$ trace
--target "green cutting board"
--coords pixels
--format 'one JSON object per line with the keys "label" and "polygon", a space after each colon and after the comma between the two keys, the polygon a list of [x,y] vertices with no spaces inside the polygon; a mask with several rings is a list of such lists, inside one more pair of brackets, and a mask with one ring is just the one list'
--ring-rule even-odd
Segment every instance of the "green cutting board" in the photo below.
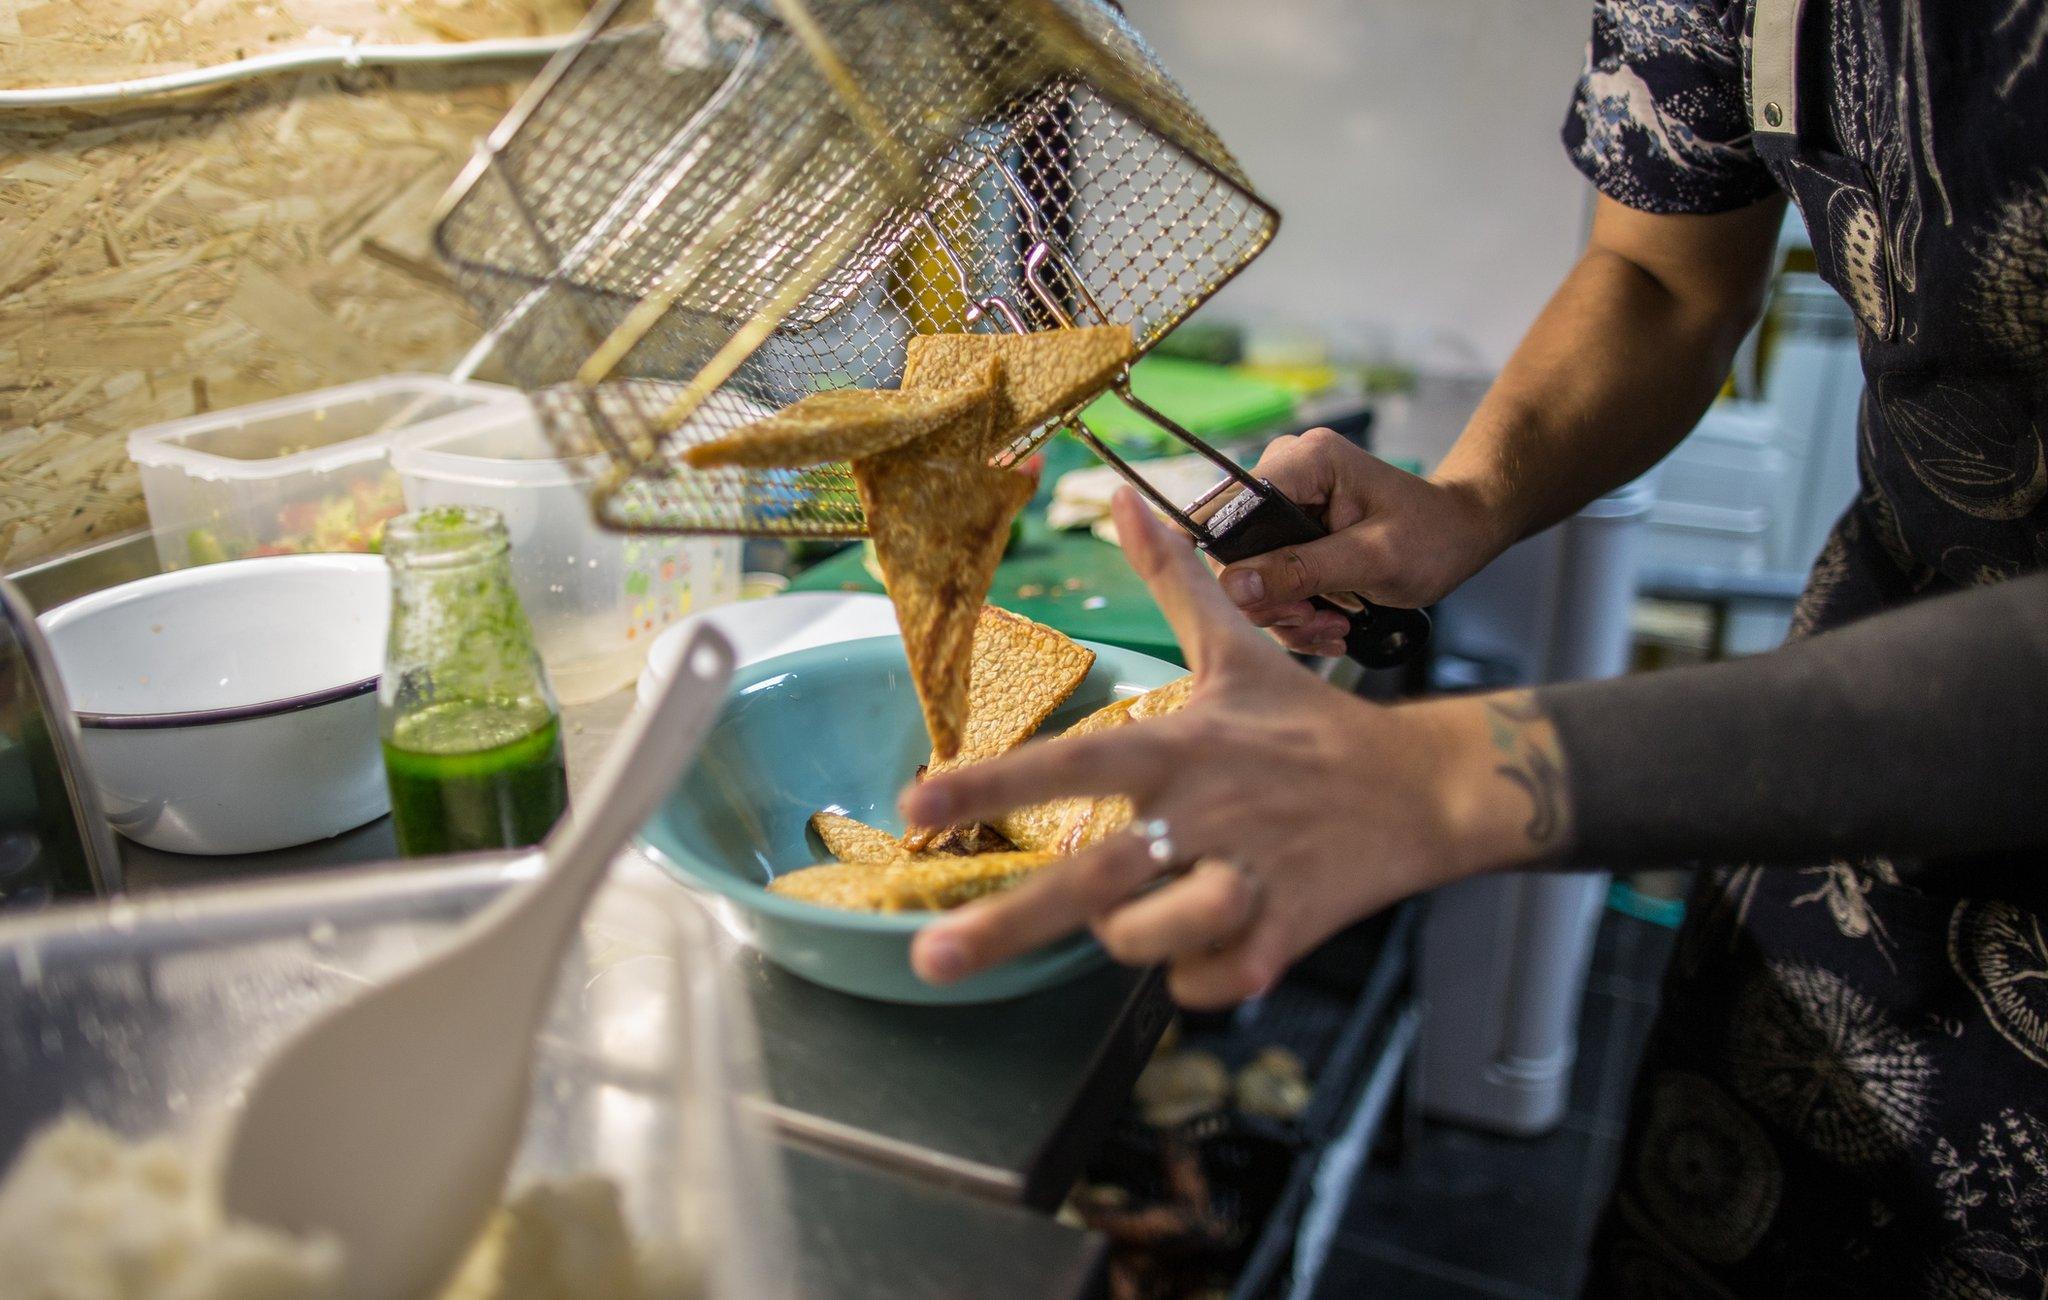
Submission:
{"label": "green cutting board", "polygon": [[[1024,535],[999,566],[988,600],[993,604],[1050,626],[1074,638],[1119,646],[1180,664],[1185,662],[1171,629],[1141,580],[1133,573],[1119,548],[1100,541],[1087,532],[1056,532],[1047,528],[1040,513],[1034,509],[1025,516]],[[854,545],[794,578],[791,590],[881,592],[882,588],[862,562],[862,548]]]}
{"label": "green cutting board", "polygon": [[[1147,356],[1132,366],[1131,383],[1133,394],[1198,436],[1211,441],[1267,429],[1292,417],[1298,396],[1284,387],[1215,365],[1169,357]],[[1159,446],[1178,450],[1150,420],[1107,393],[1084,409],[1083,418],[1097,435],[1132,448]]]}

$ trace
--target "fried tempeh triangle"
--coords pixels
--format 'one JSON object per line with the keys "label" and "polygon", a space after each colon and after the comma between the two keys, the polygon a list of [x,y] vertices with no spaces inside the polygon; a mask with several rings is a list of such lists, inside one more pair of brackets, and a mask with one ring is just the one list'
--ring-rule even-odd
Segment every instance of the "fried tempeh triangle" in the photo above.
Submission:
{"label": "fried tempeh triangle", "polygon": [[1003,381],[993,427],[984,446],[984,459],[1005,450],[1019,435],[1080,404],[1103,390],[1135,353],[1130,327],[1114,325],[1022,334],[938,334],[913,336],[908,344],[903,388],[951,388],[973,383],[991,357],[1002,359]]}
{"label": "fried tempeh triangle", "polygon": [[[1134,812],[1128,799],[1118,794],[1096,798],[1068,797],[1015,810],[995,820],[996,828],[1021,849],[1068,855],[1096,843],[1128,824]],[[1084,735],[1174,712],[1185,705],[1193,686],[1193,676],[1185,676],[1146,693],[1112,702],[1045,743],[1057,745],[1062,739]]]}
{"label": "fried tempeh triangle", "polygon": [[801,869],[777,877],[767,886],[771,892],[824,906],[867,911],[945,910],[1004,889],[1055,860],[1051,853],[1009,852],[964,856],[918,857],[891,863],[835,863]]}
{"label": "fried tempeh triangle", "polygon": [[927,435],[962,417],[991,395],[969,374],[960,385],[901,390],[841,389],[815,393],[762,420],[756,421],[718,438],[686,448],[682,459],[692,467],[797,468],[877,453]]}
{"label": "fried tempeh triangle", "polygon": [[844,863],[880,863],[898,860],[909,856],[912,851],[895,835],[847,816],[829,811],[819,811],[810,818],[809,825],[818,835],[828,852]]}
{"label": "fried tempeh triangle", "polygon": [[[876,556],[897,614],[908,661],[937,759],[949,759],[959,752],[966,724],[974,629],[1008,536],[1011,521],[1032,495],[1034,485],[1021,474],[988,467],[983,451],[992,424],[993,403],[980,405],[928,436],[851,463]],[[991,358],[984,367],[984,384],[999,382],[1002,364]]]}
{"label": "fried tempeh triangle", "polygon": [[[928,776],[1004,753],[1030,737],[1082,682],[1093,664],[1096,654],[1056,630],[994,606],[983,606],[975,627],[965,729],[960,750],[950,761],[933,758],[920,776]],[[907,829],[902,842],[914,852],[936,844],[948,835],[960,836],[970,828],[911,828]]]}
{"label": "fried tempeh triangle", "polygon": [[1105,386],[1132,354],[1134,340],[1128,327],[1109,326],[1025,335],[919,335],[908,343],[904,390],[993,388],[989,406],[978,405],[922,437],[852,460],[852,469],[876,555],[898,617],[910,666],[938,763],[955,759],[964,740],[974,625],[1002,553],[1010,522],[1034,491],[1025,478],[987,464],[1020,431],[1077,404]]}
{"label": "fried tempeh triangle", "polygon": [[984,605],[979,613],[973,635],[966,722],[960,751],[950,760],[932,760],[927,775],[1006,752],[1031,736],[1086,678],[1096,654],[1055,629],[998,607]]}
{"label": "fried tempeh triangle", "polygon": [[822,810],[811,817],[809,824],[835,859],[847,864],[880,864],[915,857],[969,856],[1010,851],[1015,847],[991,827],[978,823],[949,828],[944,833],[899,837],[845,815]]}

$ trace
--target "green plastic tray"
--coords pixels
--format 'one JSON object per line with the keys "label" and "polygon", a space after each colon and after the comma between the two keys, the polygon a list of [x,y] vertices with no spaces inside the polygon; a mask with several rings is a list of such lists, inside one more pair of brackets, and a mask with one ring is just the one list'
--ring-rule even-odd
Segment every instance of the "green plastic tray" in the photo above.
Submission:
{"label": "green plastic tray", "polygon": [[[1292,417],[1297,396],[1281,386],[1213,365],[1169,357],[1149,356],[1132,367],[1131,385],[1135,395],[1206,441],[1267,429]],[[1126,446],[1147,448],[1168,445],[1171,439],[1148,420],[1108,393],[1084,408],[1084,420],[1098,436]]]}

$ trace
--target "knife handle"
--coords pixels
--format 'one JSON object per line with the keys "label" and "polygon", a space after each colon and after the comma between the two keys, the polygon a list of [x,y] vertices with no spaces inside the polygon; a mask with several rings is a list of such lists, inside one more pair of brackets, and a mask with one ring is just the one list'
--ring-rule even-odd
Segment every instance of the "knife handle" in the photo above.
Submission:
{"label": "knife handle", "polygon": [[[1300,545],[1328,535],[1327,529],[1267,481],[1259,479],[1260,491],[1246,488],[1214,512],[1204,524],[1208,537],[1198,543],[1203,551],[1226,565],[1288,546]],[[1350,624],[1344,639],[1348,656],[1368,668],[1388,668],[1407,662],[1428,643],[1432,622],[1424,610],[1380,606],[1357,596],[1355,609],[1326,597],[1315,596],[1309,603],[1344,616]]]}

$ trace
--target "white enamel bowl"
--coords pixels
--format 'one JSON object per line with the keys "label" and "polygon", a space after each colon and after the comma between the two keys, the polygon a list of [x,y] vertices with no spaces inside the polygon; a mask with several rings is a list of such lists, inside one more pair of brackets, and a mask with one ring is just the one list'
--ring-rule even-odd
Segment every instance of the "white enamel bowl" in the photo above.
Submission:
{"label": "white enamel bowl", "polygon": [[87,763],[114,828],[144,845],[171,852],[217,855],[273,850],[330,837],[369,822],[388,810],[376,715],[376,688],[382,667],[389,601],[387,566],[375,555],[297,555],[221,563],[154,576],[81,598],[39,618],[80,724]]}

